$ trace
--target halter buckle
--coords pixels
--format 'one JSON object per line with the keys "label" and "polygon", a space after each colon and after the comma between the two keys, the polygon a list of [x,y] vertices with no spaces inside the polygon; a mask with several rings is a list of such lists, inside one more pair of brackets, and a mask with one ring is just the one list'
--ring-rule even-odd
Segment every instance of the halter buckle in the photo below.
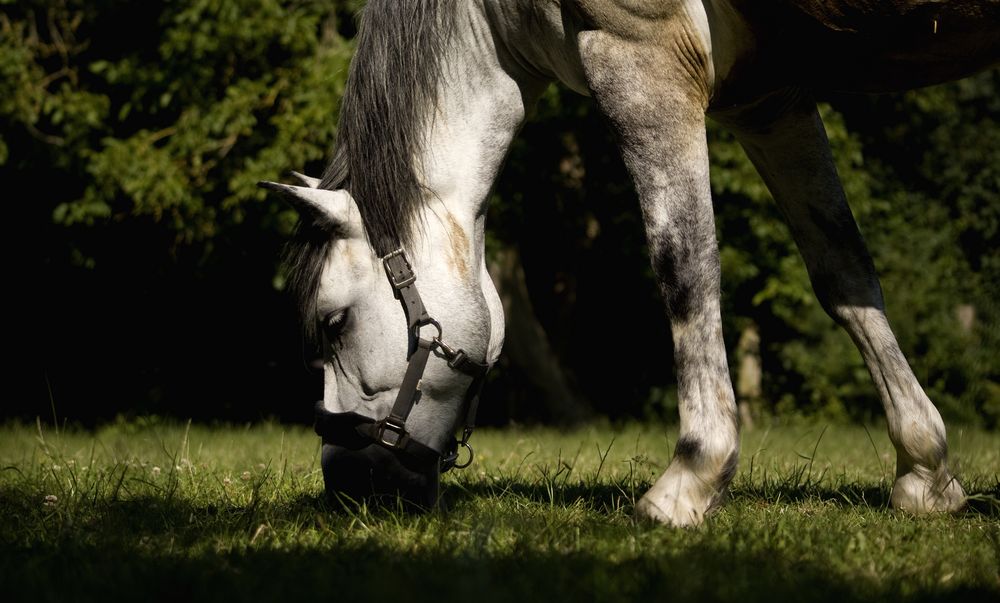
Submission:
{"label": "halter buckle", "polygon": [[[382,258],[383,267],[390,283],[394,290],[394,296],[398,299],[400,295],[400,290],[413,284],[416,280],[416,276],[408,260],[402,247],[400,247]],[[392,265],[390,267],[390,261],[398,257],[402,263],[396,262],[399,273],[399,277],[398,281]]]}
{"label": "halter buckle", "polygon": [[[377,424],[375,435],[380,444],[391,449],[397,449],[403,446],[408,436],[403,422],[399,422],[391,416],[388,416]],[[387,431],[396,435],[395,439],[387,439],[385,435]]]}

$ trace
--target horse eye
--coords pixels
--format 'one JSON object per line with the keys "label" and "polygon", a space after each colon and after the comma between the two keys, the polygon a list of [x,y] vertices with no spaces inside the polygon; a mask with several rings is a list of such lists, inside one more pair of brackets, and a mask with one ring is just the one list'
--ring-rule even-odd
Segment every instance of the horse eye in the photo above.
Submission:
{"label": "horse eye", "polygon": [[345,309],[332,312],[324,316],[321,322],[321,326],[326,334],[328,339],[333,340],[339,336],[347,320],[348,311]]}

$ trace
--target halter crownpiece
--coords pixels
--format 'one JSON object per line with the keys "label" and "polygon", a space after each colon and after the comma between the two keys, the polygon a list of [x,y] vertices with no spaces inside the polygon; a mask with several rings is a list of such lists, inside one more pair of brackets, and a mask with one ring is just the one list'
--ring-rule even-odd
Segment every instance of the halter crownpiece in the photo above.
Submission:
{"label": "halter crownpiece", "polygon": [[[408,338],[407,367],[394,404],[388,415],[379,421],[353,412],[331,413],[324,408],[322,400],[316,403],[315,432],[327,442],[354,449],[360,448],[376,443],[399,454],[405,465],[408,460],[424,463],[437,458],[441,472],[470,466],[474,453],[468,441],[473,431],[479,400],[479,395],[489,369],[489,364],[474,361],[461,349],[452,348],[442,341],[443,331],[440,323],[429,316],[416,287],[416,276],[401,247],[381,258],[384,268],[395,298],[400,300],[407,322]],[[421,381],[431,353],[446,360],[449,367],[473,378],[464,398],[465,415],[461,441],[453,437],[443,450],[438,450],[413,438],[406,429],[406,422],[414,406],[419,402]],[[469,450],[469,459],[462,464],[457,463],[459,446]],[[438,333],[429,339],[421,337],[421,329],[432,326]]]}

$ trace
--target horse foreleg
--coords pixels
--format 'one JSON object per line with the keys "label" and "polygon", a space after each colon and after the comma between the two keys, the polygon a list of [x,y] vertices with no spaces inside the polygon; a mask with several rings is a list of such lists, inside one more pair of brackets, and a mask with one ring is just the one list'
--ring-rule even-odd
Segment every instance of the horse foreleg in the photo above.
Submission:
{"label": "horse foreleg", "polygon": [[965,492],[947,469],[945,428],[940,415],[919,384],[901,350],[885,316],[882,293],[869,253],[853,218],[831,156],[825,131],[812,99],[794,90],[759,103],[729,122],[789,222],[794,239],[807,265],[814,291],[826,312],[847,330],[860,351],[872,377],[885,410],[890,438],[897,452],[896,478],[890,499],[894,507],[917,513],[955,510],[964,505]]}
{"label": "horse foreleg", "polygon": [[672,43],[659,46],[624,40],[600,30],[581,34],[581,56],[592,93],[618,135],[623,156],[638,191],[652,262],[672,326],[679,395],[680,433],[673,458],[665,472],[635,506],[637,515],[677,526],[699,525],[706,513],[719,504],[735,472],[738,458],[738,429],[735,404],[722,333],[720,310],[720,269],[710,189],[704,115],[707,92],[695,66],[699,51],[685,31],[664,34],[662,40]]}

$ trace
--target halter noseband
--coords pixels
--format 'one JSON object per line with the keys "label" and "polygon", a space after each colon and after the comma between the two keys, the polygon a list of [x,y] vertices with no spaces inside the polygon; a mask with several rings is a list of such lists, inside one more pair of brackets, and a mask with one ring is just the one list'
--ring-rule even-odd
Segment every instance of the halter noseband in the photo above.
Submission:
{"label": "halter noseband", "polygon": [[[416,276],[401,247],[381,258],[388,279],[396,299],[400,300],[407,321],[408,339],[408,364],[394,404],[388,415],[379,421],[353,412],[333,413],[325,410],[322,400],[316,403],[315,432],[327,442],[353,449],[359,449],[375,443],[397,453],[404,464],[408,465],[416,462],[422,465],[437,459],[442,473],[453,468],[466,468],[473,461],[473,450],[468,441],[473,432],[479,400],[479,394],[490,366],[471,360],[463,350],[453,348],[442,342],[442,326],[428,314],[416,287]],[[452,437],[443,450],[438,450],[413,438],[406,429],[406,420],[421,396],[421,381],[428,359],[432,353],[446,360],[449,367],[472,377],[463,402],[465,414],[461,440]],[[458,447],[465,447],[470,454],[466,462],[458,464]],[[421,328],[432,327],[437,331],[437,335],[429,339],[421,337]]]}

